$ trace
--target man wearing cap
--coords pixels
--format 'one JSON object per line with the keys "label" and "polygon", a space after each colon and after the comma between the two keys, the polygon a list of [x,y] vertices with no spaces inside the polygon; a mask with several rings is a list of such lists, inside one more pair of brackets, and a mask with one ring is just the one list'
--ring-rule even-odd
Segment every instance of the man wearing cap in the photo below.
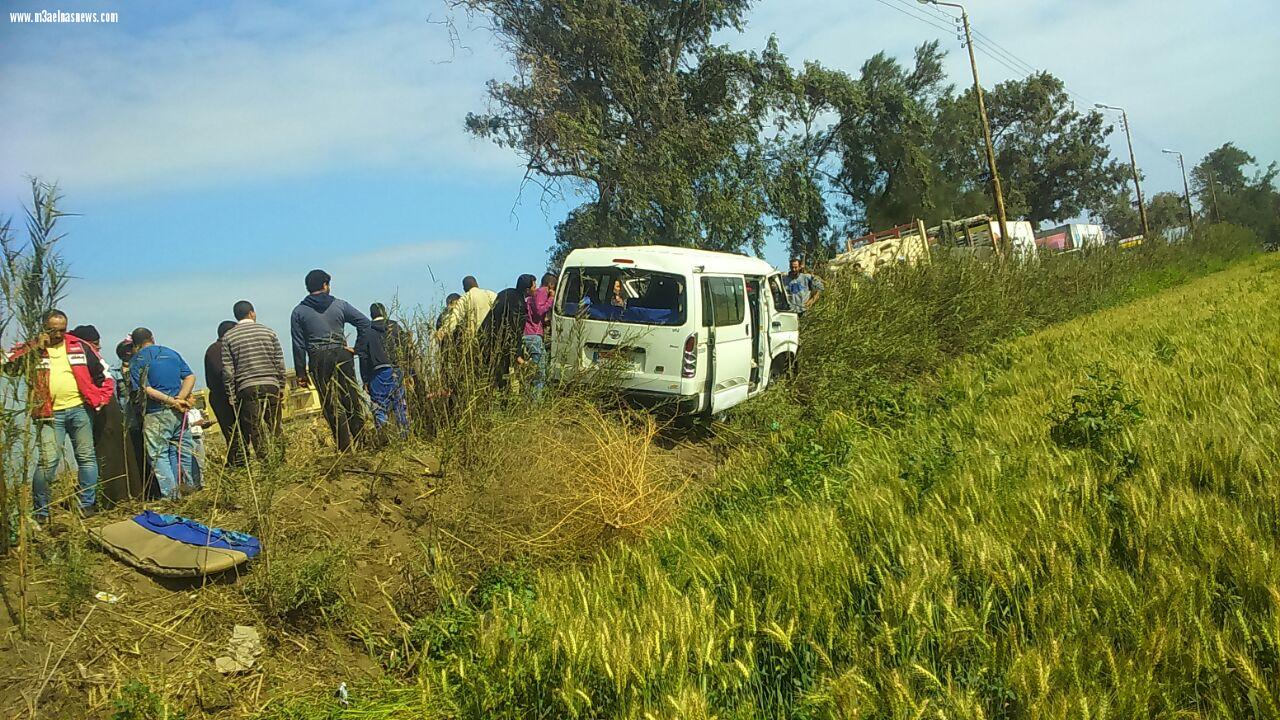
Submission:
{"label": "man wearing cap", "polygon": [[93,438],[92,413],[106,405],[114,392],[114,383],[106,373],[105,366],[93,345],[67,332],[67,315],[54,308],[45,315],[43,332],[34,340],[18,346],[4,356],[5,371],[18,372],[34,361],[33,400],[29,410],[37,434],[36,467],[32,477],[34,513],[37,522],[48,520],[51,504],[50,485],[57,473],[66,439],[70,437],[78,470],[80,512],[86,516],[94,514],[99,471]]}

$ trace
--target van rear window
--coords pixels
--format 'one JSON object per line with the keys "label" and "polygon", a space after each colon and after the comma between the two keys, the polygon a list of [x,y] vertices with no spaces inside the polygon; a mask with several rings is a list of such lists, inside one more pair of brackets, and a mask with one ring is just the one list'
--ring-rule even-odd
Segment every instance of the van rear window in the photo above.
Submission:
{"label": "van rear window", "polygon": [[562,315],[575,316],[591,319],[625,323],[672,326],[683,325],[686,319],[687,291],[685,279],[678,275],[648,270],[613,267],[574,267],[566,269],[559,281],[560,285],[557,312]]}

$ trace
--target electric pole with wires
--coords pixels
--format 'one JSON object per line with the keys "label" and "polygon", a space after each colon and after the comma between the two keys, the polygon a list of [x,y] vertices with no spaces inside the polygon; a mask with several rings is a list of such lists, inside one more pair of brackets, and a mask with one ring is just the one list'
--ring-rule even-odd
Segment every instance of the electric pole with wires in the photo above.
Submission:
{"label": "electric pole with wires", "polygon": [[1095,108],[1117,110],[1121,112],[1123,125],[1125,130],[1131,162],[1131,167],[1139,212],[1142,232],[1144,239],[1149,236],[1149,229],[1147,215],[1140,185],[1140,178],[1133,147],[1132,138],[1126,112],[1123,108],[1102,103],[1096,103]]}
{"label": "electric pole with wires", "polygon": [[1003,256],[1005,249],[1011,241],[1007,227],[1007,217],[999,174],[997,168],[990,125],[985,105],[984,93],[979,79],[974,46],[968,15],[964,7],[958,3],[942,2],[938,0],[917,0],[922,4],[929,4],[953,7],[960,9],[966,44],[970,60],[979,113],[983,131],[988,168],[991,175],[992,188],[995,200],[1000,232],[1000,241],[993,244],[997,255]]}

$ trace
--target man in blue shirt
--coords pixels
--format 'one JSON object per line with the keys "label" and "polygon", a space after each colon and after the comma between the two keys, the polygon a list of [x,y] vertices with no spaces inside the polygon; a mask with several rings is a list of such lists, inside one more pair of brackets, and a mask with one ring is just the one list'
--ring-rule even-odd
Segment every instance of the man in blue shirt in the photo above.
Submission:
{"label": "man in blue shirt", "polygon": [[194,441],[183,421],[187,410],[191,408],[190,396],[196,379],[185,360],[174,350],[154,343],[153,335],[149,329],[137,328],[132,334],[135,352],[129,367],[130,384],[138,401],[146,400],[143,433],[147,456],[151,461],[162,496],[166,499],[177,499],[179,491],[179,482],[191,480]]}
{"label": "man in blue shirt", "polygon": [[802,259],[793,256],[790,261],[789,273],[784,277],[785,286],[790,306],[790,311],[802,315],[817,301],[820,294],[824,289],[824,285],[820,279],[805,270]]}

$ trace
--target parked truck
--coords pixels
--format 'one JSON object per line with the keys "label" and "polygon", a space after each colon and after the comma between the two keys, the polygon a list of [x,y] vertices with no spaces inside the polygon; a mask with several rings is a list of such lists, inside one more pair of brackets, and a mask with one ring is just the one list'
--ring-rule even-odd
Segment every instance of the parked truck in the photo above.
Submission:
{"label": "parked truck", "polygon": [[1071,223],[1035,233],[1035,245],[1042,249],[1059,252],[1073,251],[1089,248],[1103,247],[1108,244],[1106,235],[1102,226],[1095,224]]}

